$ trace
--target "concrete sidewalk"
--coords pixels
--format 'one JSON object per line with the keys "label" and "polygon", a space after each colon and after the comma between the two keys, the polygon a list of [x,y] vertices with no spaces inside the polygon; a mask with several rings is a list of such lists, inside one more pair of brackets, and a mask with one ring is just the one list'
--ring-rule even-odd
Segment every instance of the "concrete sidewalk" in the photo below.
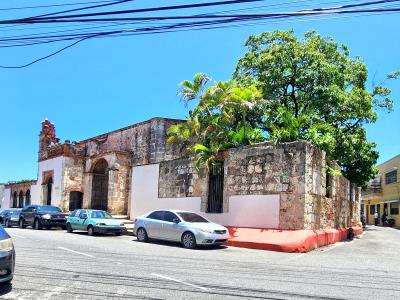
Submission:
{"label": "concrete sidewalk", "polygon": [[[300,252],[302,253],[310,251],[320,247],[342,241],[347,240],[349,229],[344,229],[308,230],[280,230],[256,228],[248,228],[228,227],[231,237],[229,240],[228,245],[238,247],[286,252]],[[352,228],[355,236],[362,234],[362,225]]]}

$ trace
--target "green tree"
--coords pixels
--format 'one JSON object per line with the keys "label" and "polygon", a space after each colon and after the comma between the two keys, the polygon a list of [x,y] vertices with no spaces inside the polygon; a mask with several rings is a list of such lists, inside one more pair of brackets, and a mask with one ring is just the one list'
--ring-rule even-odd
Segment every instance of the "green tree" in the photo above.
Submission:
{"label": "green tree", "polygon": [[263,141],[264,137],[260,129],[256,128],[247,120],[247,116],[250,114],[262,104],[261,93],[254,87],[241,88],[233,81],[224,82],[220,81],[210,85],[210,78],[203,74],[196,74],[193,81],[185,81],[180,84],[181,88],[179,92],[183,101],[187,104],[191,101],[196,100],[197,104],[189,116],[187,122],[178,124],[170,127],[168,131],[169,137],[168,142],[178,141],[186,143],[187,147],[189,153],[197,157],[197,161],[196,165],[200,168],[204,167],[208,168],[217,162],[220,151],[234,147],[250,144]]}
{"label": "green tree", "polygon": [[[374,123],[377,118],[376,108],[392,111],[393,101],[389,98],[390,90],[381,84],[374,87],[371,92],[366,89],[368,74],[367,68],[360,58],[351,58],[348,49],[345,45],[339,45],[328,37],[322,37],[314,31],[309,32],[301,39],[296,38],[293,31],[275,31],[263,33],[257,36],[250,36],[246,42],[247,52],[238,62],[232,78],[242,87],[254,87],[260,90],[264,100],[261,106],[251,112],[248,118],[260,127],[269,139],[280,142],[302,139],[310,141],[326,151],[329,158],[337,161],[342,167],[343,174],[351,181],[363,187],[375,173],[374,166],[378,157],[375,144],[367,141],[364,126],[368,123]],[[398,77],[398,72],[387,77],[390,79]]]}

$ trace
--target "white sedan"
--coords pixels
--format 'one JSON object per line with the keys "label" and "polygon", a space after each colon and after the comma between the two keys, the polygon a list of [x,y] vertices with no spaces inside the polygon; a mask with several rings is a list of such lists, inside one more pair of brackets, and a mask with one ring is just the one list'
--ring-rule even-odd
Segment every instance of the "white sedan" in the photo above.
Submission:
{"label": "white sedan", "polygon": [[201,245],[220,245],[226,243],[229,237],[229,233],[227,228],[209,221],[203,217],[195,213],[185,211],[173,210],[155,210],[157,211],[152,211],[136,219],[133,231],[139,241],[144,242],[148,241],[150,239],[155,239],[173,241],[182,243],[183,247],[188,248],[194,248]]}

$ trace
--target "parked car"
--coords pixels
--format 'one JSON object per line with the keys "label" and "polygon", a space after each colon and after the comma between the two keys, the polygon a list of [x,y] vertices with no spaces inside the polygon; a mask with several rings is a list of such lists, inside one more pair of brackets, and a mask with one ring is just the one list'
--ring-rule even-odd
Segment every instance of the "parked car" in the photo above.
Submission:
{"label": "parked car", "polygon": [[11,238],[1,225],[0,227],[0,284],[4,285],[10,283],[13,278],[15,266],[15,252],[13,243]]}
{"label": "parked car", "polygon": [[66,230],[66,221],[68,214],[64,213],[57,207],[49,205],[29,205],[24,207],[21,211],[19,221],[19,228],[26,228],[28,225],[35,229],[39,230],[43,228],[49,229],[53,227],[60,227]]}
{"label": "parked car", "polygon": [[192,212],[173,210],[156,210],[148,213],[136,219],[133,231],[139,241],[145,242],[149,239],[169,240],[170,241],[181,242],[182,246],[186,248],[194,248],[201,245],[220,245],[226,243],[229,237],[229,233],[227,228],[212,222],[197,214]]}
{"label": "parked car", "polygon": [[21,210],[10,210],[4,215],[3,219],[3,223],[4,227],[8,227],[17,226],[19,225],[19,220],[21,212]]}
{"label": "parked car", "polygon": [[0,211],[0,223],[3,224],[4,224],[4,217],[8,212],[18,210],[16,211],[20,211],[20,209],[4,209]]}
{"label": "parked car", "polygon": [[126,230],[124,223],[119,220],[114,218],[109,214],[105,211],[99,210],[83,209],[79,209],[73,211],[67,219],[66,227],[68,232],[72,232],[75,230],[80,230],[87,231],[88,235],[92,236],[98,233],[114,233],[115,235],[119,235]]}

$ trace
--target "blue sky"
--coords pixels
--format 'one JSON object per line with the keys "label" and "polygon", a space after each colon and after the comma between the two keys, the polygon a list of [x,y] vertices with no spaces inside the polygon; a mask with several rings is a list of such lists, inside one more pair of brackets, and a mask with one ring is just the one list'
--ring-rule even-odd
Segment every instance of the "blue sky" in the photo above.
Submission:
{"label": "blue sky", "polygon": [[[370,72],[369,88],[374,77],[377,82],[383,79],[386,74],[400,69],[400,14],[385,15],[276,23],[212,30],[114,38],[86,41],[54,57],[25,69],[0,69],[1,104],[0,115],[0,125],[2,136],[0,140],[0,182],[37,177],[38,136],[42,119],[47,118],[56,124],[57,135],[62,140],[69,139],[78,141],[157,116],[176,118],[185,118],[186,111],[176,94],[179,82],[185,79],[191,79],[196,72],[205,72],[218,81],[230,78],[238,58],[245,53],[244,42],[250,34],[258,34],[265,31],[294,29],[298,37],[313,28],[323,35],[330,35],[337,41],[348,45],[352,56],[362,57]],[[400,80],[387,83],[392,90],[395,101],[395,111],[390,114],[379,112],[379,119],[375,124],[367,126],[369,139],[377,142],[381,162],[400,153]],[[0,65],[21,64],[60,48],[60,44],[32,48],[0,50]],[[165,5],[166,1],[136,1],[143,6]],[[12,1],[13,6],[31,5],[33,1]],[[14,17],[3,12],[1,18]],[[50,1],[35,1],[35,3],[50,3]],[[8,33],[0,31],[1,35]]]}

